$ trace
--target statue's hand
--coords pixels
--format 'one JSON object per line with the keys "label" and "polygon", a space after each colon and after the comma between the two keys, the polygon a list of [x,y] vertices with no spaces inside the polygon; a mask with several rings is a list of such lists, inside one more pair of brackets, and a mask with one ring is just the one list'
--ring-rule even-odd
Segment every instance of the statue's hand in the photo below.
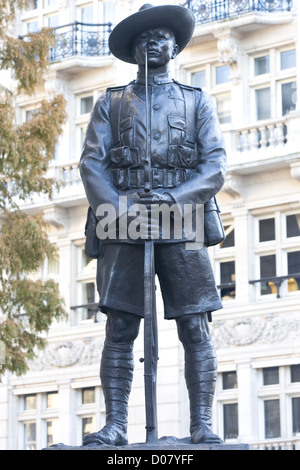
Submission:
{"label": "statue's hand", "polygon": [[170,205],[175,203],[172,197],[172,196],[165,192],[164,191],[166,190],[157,190],[155,191],[151,190],[153,191],[147,192],[139,193],[140,201],[141,204],[145,204],[150,209],[152,204],[161,204],[165,203]]}

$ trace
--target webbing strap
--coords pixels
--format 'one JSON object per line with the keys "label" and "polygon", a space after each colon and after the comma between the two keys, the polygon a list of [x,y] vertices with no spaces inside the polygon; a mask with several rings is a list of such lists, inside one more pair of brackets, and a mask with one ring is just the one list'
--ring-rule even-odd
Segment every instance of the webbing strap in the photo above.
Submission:
{"label": "webbing strap", "polygon": [[195,144],[196,130],[195,122],[196,120],[196,115],[195,110],[196,112],[195,95],[193,88],[186,87],[180,84],[184,96],[185,102],[185,107],[186,129],[186,144]]}
{"label": "webbing strap", "polygon": [[[186,132],[186,140],[187,144],[195,144],[196,130],[195,122],[196,118],[195,110],[196,112],[195,94],[193,89],[185,86],[177,82],[183,92],[185,103]],[[113,139],[113,145],[116,146],[120,143],[120,121],[122,105],[123,96],[125,87],[110,88],[111,100],[111,119]]]}
{"label": "webbing strap", "polygon": [[111,111],[110,109],[111,124],[113,140],[113,146],[117,146],[120,142],[120,119],[122,99],[124,93],[125,87],[119,87],[115,88],[110,88],[110,103]]}

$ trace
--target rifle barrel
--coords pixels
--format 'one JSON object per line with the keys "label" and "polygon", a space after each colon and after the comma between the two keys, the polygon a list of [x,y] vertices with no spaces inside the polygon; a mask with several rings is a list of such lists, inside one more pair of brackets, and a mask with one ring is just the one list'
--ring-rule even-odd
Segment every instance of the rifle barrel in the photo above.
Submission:
{"label": "rifle barrel", "polygon": [[144,271],[144,305],[145,309],[144,314],[144,372],[145,394],[146,420],[146,443],[155,443],[158,437],[157,430],[157,412],[156,389],[157,363],[158,357],[157,334],[157,321],[155,295],[155,279],[154,256],[154,241],[145,241],[145,248]]}

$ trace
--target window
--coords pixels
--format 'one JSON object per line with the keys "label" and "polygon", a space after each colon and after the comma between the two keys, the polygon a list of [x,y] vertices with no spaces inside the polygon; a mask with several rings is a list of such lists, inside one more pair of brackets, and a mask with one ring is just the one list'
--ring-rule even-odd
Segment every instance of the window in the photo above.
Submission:
{"label": "window", "polygon": [[274,217],[269,219],[263,219],[259,221],[259,241],[261,242],[275,240],[275,221]]}
{"label": "window", "polygon": [[225,261],[220,263],[220,280],[221,286],[220,284],[221,292],[221,297],[223,300],[234,299],[235,297],[235,261]]}
{"label": "window", "polygon": [[272,366],[259,369],[262,386],[258,388],[258,396],[260,400],[261,407],[259,407],[261,413],[260,415],[264,425],[264,429],[260,438],[271,439],[281,438],[286,439],[292,439],[292,436],[300,432],[300,364],[293,364],[289,366]]}
{"label": "window", "polygon": [[21,444],[21,448],[27,450],[36,450],[52,444],[59,441],[59,431],[60,433],[58,416],[59,410],[59,395],[57,391],[51,392],[23,395],[20,396],[20,408],[19,421],[22,428],[23,440]]}
{"label": "window", "polygon": [[281,433],[280,424],[280,403],[279,399],[274,399],[270,400],[264,400],[264,411],[265,433],[265,439],[271,438],[275,438],[280,437]]}
{"label": "window", "polygon": [[86,134],[86,131],[90,117],[90,114],[93,108],[94,102],[94,95],[91,91],[90,94],[85,94],[77,97],[76,110],[77,108],[76,129],[77,143],[78,155],[79,159],[82,151]]}
{"label": "window", "polygon": [[199,87],[208,92],[213,98],[220,122],[221,125],[231,123],[231,88],[230,67],[227,65],[216,65],[209,62],[206,66],[190,72],[190,82],[192,86]]}
{"label": "window", "polygon": [[77,390],[77,405],[78,427],[79,432],[78,437],[81,441],[88,434],[94,432],[98,429],[102,428],[105,422],[105,414],[104,399],[102,391],[100,387],[85,387]]}
{"label": "window", "polygon": [[23,10],[22,21],[22,27],[23,29],[22,34],[34,33],[38,31],[43,27],[55,27],[59,26],[59,16],[58,12],[59,6],[57,0],[35,0],[37,1],[30,0],[27,5],[27,7]]}
{"label": "window", "polygon": [[57,392],[51,392],[46,394],[46,405],[47,409],[57,409],[59,406],[59,396]]}
{"label": "window", "polygon": [[26,395],[24,398],[24,410],[28,411],[29,410],[36,410],[36,395]]}
{"label": "window", "polygon": [[[85,416],[81,418],[82,426],[82,439],[88,434],[95,431],[95,415],[90,415],[92,416]],[[90,388],[86,388],[82,389],[81,393],[82,399],[82,404],[85,405],[91,404],[95,404],[95,389],[96,388],[92,387]]]}
{"label": "window", "polygon": [[290,82],[281,84],[282,109],[282,116],[283,116],[296,109],[297,97],[297,84],[294,80],[293,82]]}
{"label": "window", "polygon": [[82,439],[88,434],[95,432],[95,417],[93,416],[82,417]]}
{"label": "window", "polygon": [[37,19],[35,20],[34,20],[26,22],[26,29],[25,34],[31,33],[35,33],[38,32],[39,28],[39,24]]}
{"label": "window", "polygon": [[235,245],[234,229],[234,225],[224,225],[225,236],[226,236],[225,240],[220,244],[220,248],[227,248],[234,247]]}
{"label": "window", "polygon": [[280,66],[281,70],[283,70],[291,68],[296,67],[296,50],[294,49],[291,50],[283,51],[280,53]]}
{"label": "window", "polygon": [[300,236],[300,214],[294,214],[292,215],[287,215],[286,218],[286,235],[288,238]]}
{"label": "window", "polygon": [[46,23],[47,27],[51,27],[54,28],[59,26],[59,16],[57,15],[46,16]]}
{"label": "window", "polygon": [[238,437],[238,404],[236,403],[231,403],[229,404],[224,404],[223,407],[224,432],[224,438],[225,440],[230,439],[234,439]]}
{"label": "window", "polygon": [[221,124],[231,123],[231,97],[230,93],[226,93],[228,94],[223,94],[217,95],[216,99],[217,107],[217,111],[220,123]]}
{"label": "window", "polygon": [[270,56],[268,55],[265,56],[254,58],[255,76],[256,76],[269,73],[270,71]]}
{"label": "window", "polygon": [[295,364],[297,365],[291,365],[291,383],[300,382],[300,364]]}
{"label": "window", "polygon": [[52,255],[54,256],[49,257],[47,261],[47,277],[49,278],[54,277],[59,275],[60,263],[59,256],[59,252],[58,254],[57,252]]}
{"label": "window", "polygon": [[91,112],[93,107],[93,96],[88,96],[80,99],[80,113],[82,114],[86,114]]}
{"label": "window", "polygon": [[292,428],[293,435],[300,433],[300,397],[293,397],[292,400],[292,422],[293,430]]}
{"label": "window", "polygon": [[[95,299],[95,283],[93,282],[83,282],[82,285],[82,305],[94,304],[96,302]],[[91,307],[83,307],[82,310],[82,319],[84,319],[88,320],[94,318],[95,314],[95,309]]]}
{"label": "window", "polygon": [[232,371],[228,372],[223,372],[222,375],[222,386],[223,390],[232,389],[238,388],[237,387],[237,375],[236,371]]}
{"label": "window", "polygon": [[255,56],[252,60],[252,73],[250,77],[250,85],[252,89],[252,105],[251,120],[264,120],[281,118],[296,109],[297,95],[296,64],[296,52],[294,48],[286,50],[272,48],[267,52]]}
{"label": "window", "polygon": [[31,421],[24,423],[24,449],[27,450],[36,450],[36,423],[34,422],[29,422]]}
{"label": "window", "polygon": [[256,116],[257,120],[262,120],[269,119],[271,116],[271,92],[270,87],[266,87],[266,88],[257,89],[255,92],[256,96]]}
{"label": "window", "polygon": [[[276,258],[275,254],[270,255],[260,256],[260,277],[261,279],[265,278],[274,277],[276,276]],[[261,295],[271,294],[272,293],[276,293],[276,287],[272,281],[267,280],[267,281],[261,283]]]}
{"label": "window", "polygon": [[89,387],[91,388],[86,388],[82,389],[82,404],[96,403],[95,402],[95,388],[93,387]]}
{"label": "window", "polygon": [[191,85],[196,87],[205,88],[206,86],[206,71],[204,70],[199,70],[201,71],[193,72],[191,75]]}
{"label": "window", "polygon": [[93,5],[89,5],[80,8],[80,21],[83,23],[92,23],[94,22],[94,18]]}
{"label": "window", "polygon": [[216,70],[215,68],[216,74],[216,85],[218,85],[226,83],[230,81],[230,67],[227,65],[223,65],[221,66],[216,66]]}
{"label": "window", "polygon": [[[97,260],[87,257],[83,248],[79,246],[77,249],[77,286],[76,290],[77,294],[77,299],[74,303],[73,309],[77,315],[77,321],[79,322],[88,320],[99,321],[99,318],[102,318],[102,315],[97,313],[97,307],[94,306],[98,301],[98,297],[96,285],[96,274]],[[94,304],[89,306],[86,304]]]}
{"label": "window", "polygon": [[300,251],[295,251],[287,253],[288,275],[291,275],[291,277],[288,281],[288,288],[289,292],[299,290],[300,288],[300,277],[298,278],[299,277],[294,278],[293,275],[300,274]]}
{"label": "window", "polygon": [[59,420],[57,419],[52,419],[50,420],[46,420],[46,434],[47,432],[46,443],[47,447],[51,446],[52,444],[57,443],[57,437],[59,434]]}
{"label": "window", "polygon": [[277,367],[270,367],[268,368],[264,368],[263,371],[263,384],[264,386],[269,385],[279,384],[279,368]]}
{"label": "window", "polygon": [[295,295],[296,291],[300,291],[300,240],[295,237],[300,237],[300,218],[298,213],[292,214],[280,213],[278,210],[275,215],[264,218],[257,218],[256,243],[256,273],[254,281],[250,280],[250,284],[258,284],[260,289],[260,295],[275,294],[279,298],[290,294]]}
{"label": "window", "polygon": [[30,11],[38,8],[38,2],[39,4],[38,0],[28,0],[25,10],[26,8],[26,11]]}

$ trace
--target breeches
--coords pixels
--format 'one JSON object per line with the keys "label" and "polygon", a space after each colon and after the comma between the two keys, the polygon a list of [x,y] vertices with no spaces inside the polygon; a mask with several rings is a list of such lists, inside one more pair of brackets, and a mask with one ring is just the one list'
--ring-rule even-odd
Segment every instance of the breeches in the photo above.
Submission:
{"label": "breeches", "polygon": [[[157,243],[155,247],[155,271],[158,277],[164,304],[164,315],[166,319],[177,318],[181,316],[213,311],[223,308],[217,290],[206,245],[199,250],[186,250],[185,243],[169,243],[161,244]],[[105,313],[110,309],[131,313],[143,317],[144,303],[144,244],[111,243],[113,244],[103,244],[97,265],[97,285],[100,298],[100,309]]]}

